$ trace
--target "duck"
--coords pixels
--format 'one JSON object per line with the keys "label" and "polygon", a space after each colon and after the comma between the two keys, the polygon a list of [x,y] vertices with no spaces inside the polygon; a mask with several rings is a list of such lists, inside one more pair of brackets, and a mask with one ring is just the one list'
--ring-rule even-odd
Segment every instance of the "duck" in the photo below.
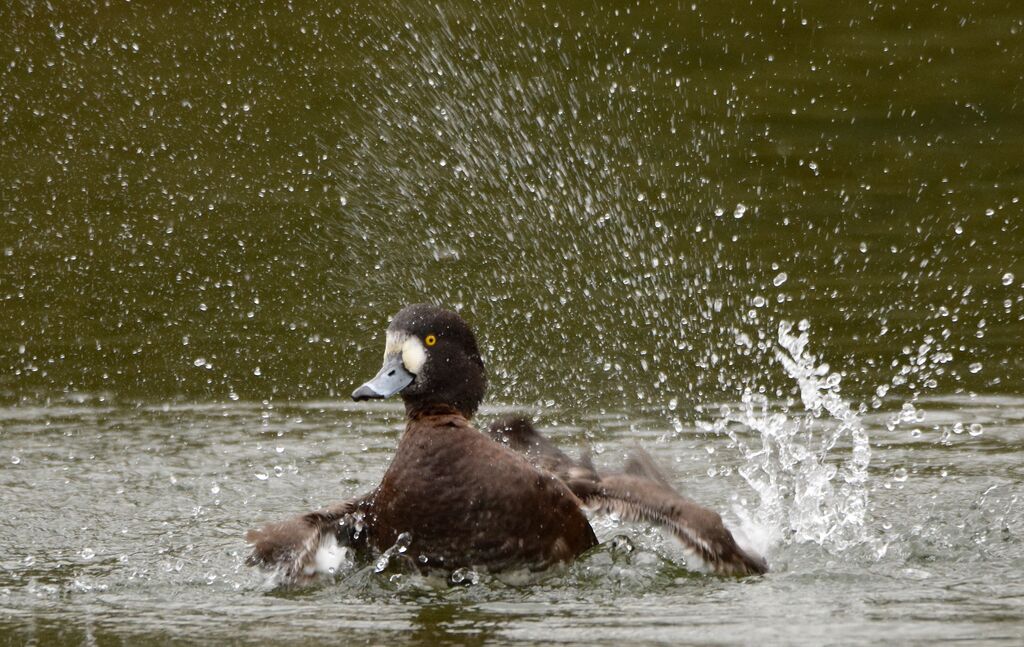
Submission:
{"label": "duck", "polygon": [[488,379],[474,332],[458,313],[429,303],[402,307],[386,328],[383,366],[374,377],[351,392],[355,402],[400,396],[405,406],[405,430],[378,486],[366,493],[248,531],[245,538],[251,548],[246,563],[272,573],[277,585],[305,585],[325,573],[334,573],[349,556],[388,557],[400,552],[420,572],[452,573],[467,568],[496,572],[525,569],[539,571],[574,560],[599,544],[587,514],[616,514],[621,520],[661,525],[716,573],[745,576],[767,572],[766,561],[738,546],[718,514],[677,493],[647,453],[634,450],[622,472],[600,473],[586,454],[574,461],[536,430],[524,416],[500,419],[482,433],[471,422],[485,395]]}

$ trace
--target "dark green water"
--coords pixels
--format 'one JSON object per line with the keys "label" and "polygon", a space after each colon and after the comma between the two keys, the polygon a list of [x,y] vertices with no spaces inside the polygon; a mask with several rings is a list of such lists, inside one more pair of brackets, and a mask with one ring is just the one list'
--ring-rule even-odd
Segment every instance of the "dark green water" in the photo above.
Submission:
{"label": "dark green water", "polygon": [[[0,477],[6,514],[0,524],[0,635],[12,642],[218,640],[235,624],[248,641],[327,639],[343,630],[368,641],[530,641],[863,642],[1020,637],[1021,515],[1024,354],[1024,6],[1013,0],[896,3],[760,2],[371,3],[187,4],[11,2],[0,7]],[[491,406],[525,408],[564,432],[566,444],[597,443],[613,457],[638,440],[675,465],[679,482],[714,506],[755,516],[776,572],[758,583],[727,583],[680,574],[653,540],[623,565],[610,553],[535,588],[416,593],[370,575],[294,598],[266,596],[241,564],[241,533],[252,523],[334,499],[375,483],[396,440],[394,411],[339,408],[349,390],[377,370],[387,319],[405,303],[427,300],[458,308],[478,330],[491,376]],[[829,462],[843,467],[861,429],[873,448],[867,484],[808,510],[791,492],[822,475],[810,462],[771,472],[794,489],[757,491],[755,444],[795,448],[786,428],[840,436]],[[800,398],[812,379],[785,367],[779,323],[807,321],[809,368],[837,376],[812,399]],[[833,413],[814,416],[829,393],[859,417],[856,426]],[[766,394],[784,423],[740,402],[746,392]],[[831,514],[864,498],[867,515],[849,522]]]}

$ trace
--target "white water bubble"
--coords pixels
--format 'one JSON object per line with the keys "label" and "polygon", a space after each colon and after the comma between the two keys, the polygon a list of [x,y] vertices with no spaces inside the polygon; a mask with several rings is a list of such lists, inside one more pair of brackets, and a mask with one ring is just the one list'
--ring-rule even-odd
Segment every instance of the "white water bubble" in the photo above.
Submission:
{"label": "white water bubble", "polygon": [[1002,276],[1001,281],[1004,286],[1008,286],[1012,284],[1015,278],[1013,273],[1007,272]]}
{"label": "white water bubble", "polygon": [[773,280],[773,285],[777,287],[781,286],[788,280],[788,276],[786,272],[781,272],[775,276]]}
{"label": "white water bubble", "polygon": [[268,480],[269,476],[269,474],[264,471],[259,471],[254,474],[254,475],[257,480],[264,481]]}
{"label": "white water bubble", "polygon": [[205,365],[206,363],[206,359],[202,357],[198,357],[200,358],[196,358],[193,362],[193,365],[197,367],[201,367]]}
{"label": "white water bubble", "polygon": [[95,551],[88,547],[81,549],[80,555],[83,560],[92,560],[95,556]]}
{"label": "white water bubble", "polygon": [[764,307],[767,303],[766,299],[762,295],[758,295],[754,297],[752,302],[755,307],[760,308]]}
{"label": "white water bubble", "polygon": [[452,572],[450,576],[452,583],[457,584],[478,584],[480,575],[468,567],[462,567]]}
{"label": "white water bubble", "polygon": [[974,362],[969,365],[969,371],[973,374],[978,374],[982,369],[984,365],[980,362]]}
{"label": "white water bubble", "polygon": [[973,423],[969,426],[968,431],[969,435],[975,437],[981,435],[983,432],[983,428],[981,424],[977,423]]}
{"label": "white water bubble", "polygon": [[11,462],[13,465],[17,465],[21,463],[21,459],[20,457],[16,455],[12,455],[11,458]]}
{"label": "white water bubble", "polygon": [[407,532],[402,532],[396,539],[395,547],[399,553],[405,553],[412,542],[412,537],[411,533]]}
{"label": "white water bubble", "polygon": [[637,201],[640,202],[644,202],[646,199],[646,195],[642,192],[637,195]]}
{"label": "white water bubble", "polygon": [[905,468],[902,467],[894,469],[892,477],[894,481],[899,482],[905,482],[908,478],[908,472]]}
{"label": "white water bubble", "polygon": [[736,205],[732,216],[736,219],[741,219],[746,214],[747,209],[746,205],[740,203]]}

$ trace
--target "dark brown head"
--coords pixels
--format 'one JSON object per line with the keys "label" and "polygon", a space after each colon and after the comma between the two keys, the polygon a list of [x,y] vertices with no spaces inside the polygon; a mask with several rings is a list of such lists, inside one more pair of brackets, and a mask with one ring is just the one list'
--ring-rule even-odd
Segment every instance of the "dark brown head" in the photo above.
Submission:
{"label": "dark brown head", "polygon": [[400,392],[405,403],[408,416],[412,417],[433,411],[456,410],[468,418],[474,414],[483,398],[487,382],[484,368],[473,332],[457,313],[427,304],[406,306],[393,318],[388,328],[383,367],[373,379],[356,389],[351,396],[358,401],[374,398],[385,398]]}

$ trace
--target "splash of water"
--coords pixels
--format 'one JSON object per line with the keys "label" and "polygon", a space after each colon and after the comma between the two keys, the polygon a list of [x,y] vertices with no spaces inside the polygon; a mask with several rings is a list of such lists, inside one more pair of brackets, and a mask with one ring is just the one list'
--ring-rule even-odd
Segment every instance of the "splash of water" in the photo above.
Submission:
{"label": "splash of water", "polygon": [[767,531],[769,542],[774,544],[782,541],[813,542],[837,553],[867,541],[866,516],[869,508],[867,484],[870,459],[869,439],[859,414],[840,395],[841,378],[809,351],[808,322],[801,321],[795,334],[791,323],[783,321],[778,326],[778,344],[773,353],[786,373],[799,387],[801,409],[787,408],[780,410],[765,397],[745,390],[739,408],[723,407],[716,422],[701,425],[706,429],[729,437],[744,459],[739,474],[759,496],[759,506],[750,522]]}

